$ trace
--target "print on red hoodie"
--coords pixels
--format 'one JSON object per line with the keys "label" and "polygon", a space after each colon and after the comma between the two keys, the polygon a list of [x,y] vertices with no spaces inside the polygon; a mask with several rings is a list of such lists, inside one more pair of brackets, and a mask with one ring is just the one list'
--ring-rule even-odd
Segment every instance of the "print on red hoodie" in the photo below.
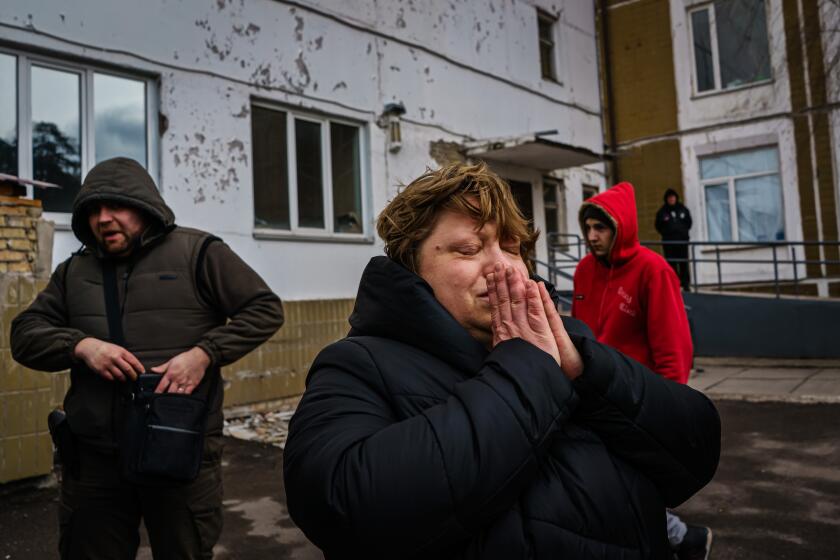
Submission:
{"label": "print on red hoodie", "polygon": [[588,204],[597,206],[612,218],[616,229],[607,264],[590,253],[582,259],[575,271],[572,315],[586,323],[593,331],[598,341],[609,345],[665,377],[681,383],[687,383],[692,359],[693,347],[678,278],[663,257],[639,244],[637,213],[634,191],[631,183],[621,183],[608,190],[585,201],[579,213],[580,228],[585,233],[582,215]]}

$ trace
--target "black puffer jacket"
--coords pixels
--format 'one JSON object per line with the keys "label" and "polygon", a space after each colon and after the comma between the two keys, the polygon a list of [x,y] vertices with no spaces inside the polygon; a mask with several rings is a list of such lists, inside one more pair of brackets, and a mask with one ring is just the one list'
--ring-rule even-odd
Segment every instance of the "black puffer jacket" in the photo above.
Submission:
{"label": "black puffer jacket", "polygon": [[[690,230],[692,226],[692,217],[690,212],[686,206],[680,201],[679,195],[674,189],[668,189],[663,196],[664,204],[657,212],[655,219],[655,227],[665,241],[686,240],[690,239]],[[670,195],[676,196],[676,204],[672,206],[668,205],[667,200]]]}
{"label": "black puffer jacket", "polygon": [[[677,506],[705,485],[713,477],[719,457],[720,425],[715,407],[700,393],[657,376],[639,364],[586,337],[571,335],[585,362],[584,374],[572,384],[550,356],[520,339],[502,343],[489,353],[443,309],[424,280],[383,256],[372,259],[363,275],[348,337],[324,349],[311,367],[303,400],[291,422],[284,467],[289,513],[329,560],[340,558],[576,558],[669,558],[665,526],[665,506]],[[573,320],[566,320],[567,330],[581,332]]]}

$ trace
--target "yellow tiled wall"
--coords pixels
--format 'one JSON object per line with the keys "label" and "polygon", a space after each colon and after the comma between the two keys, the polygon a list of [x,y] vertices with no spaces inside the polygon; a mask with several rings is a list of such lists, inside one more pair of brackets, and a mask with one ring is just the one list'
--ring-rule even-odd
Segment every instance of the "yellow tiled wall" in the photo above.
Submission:
{"label": "yellow tiled wall", "polygon": [[2,311],[0,318],[0,483],[47,473],[52,469],[52,448],[46,424],[47,415],[57,401],[55,395],[59,387],[63,388],[63,383],[53,375],[27,369],[12,360],[9,345],[9,332],[11,321],[34,297],[37,292],[45,286],[46,280],[37,280],[28,275],[2,274],[0,278],[0,307]]}

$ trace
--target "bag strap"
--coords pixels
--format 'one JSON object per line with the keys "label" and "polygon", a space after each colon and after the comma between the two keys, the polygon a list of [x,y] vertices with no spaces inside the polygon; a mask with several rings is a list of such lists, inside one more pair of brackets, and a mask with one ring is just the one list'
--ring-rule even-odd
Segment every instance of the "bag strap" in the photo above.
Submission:
{"label": "bag strap", "polygon": [[123,347],[125,342],[122,324],[122,319],[119,305],[118,288],[116,273],[116,266],[114,261],[110,259],[104,259],[102,262],[102,274],[106,313],[110,341]]}
{"label": "bag strap", "polygon": [[[125,347],[125,340],[122,325],[122,315],[119,303],[118,286],[116,271],[116,263],[111,259],[102,259],[102,267],[103,287],[110,342]],[[209,385],[208,390],[208,403],[216,389],[221,375],[217,368],[208,369],[199,385],[206,381]],[[211,236],[204,244],[201,249],[202,256],[210,242],[220,239]],[[126,393],[130,393],[130,384],[121,384],[127,389]],[[207,372],[211,373],[211,378],[207,380]]]}

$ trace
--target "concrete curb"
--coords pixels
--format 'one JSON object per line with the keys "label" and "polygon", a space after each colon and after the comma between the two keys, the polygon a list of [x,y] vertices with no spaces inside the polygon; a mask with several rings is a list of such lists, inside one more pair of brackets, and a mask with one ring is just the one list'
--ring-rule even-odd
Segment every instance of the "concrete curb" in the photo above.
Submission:
{"label": "concrete curb", "polygon": [[771,395],[749,394],[703,392],[706,396],[713,400],[737,401],[753,403],[764,403],[803,404],[840,404],[840,396],[834,395],[819,396],[815,395]]}

